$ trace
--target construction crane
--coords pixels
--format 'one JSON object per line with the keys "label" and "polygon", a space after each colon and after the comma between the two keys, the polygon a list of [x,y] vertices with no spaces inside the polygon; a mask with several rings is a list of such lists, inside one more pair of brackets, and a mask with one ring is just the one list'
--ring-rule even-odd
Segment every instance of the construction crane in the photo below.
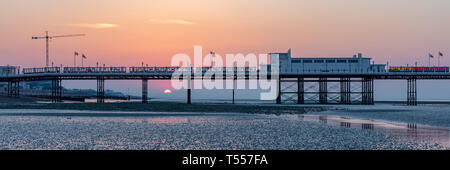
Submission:
{"label": "construction crane", "polygon": [[49,40],[53,39],[54,38],[71,37],[81,36],[85,36],[85,34],[78,34],[66,35],[50,36],[48,35],[48,31],[46,31],[46,35],[43,37],[32,37],[32,39],[45,39],[46,41],[46,67],[49,67]]}

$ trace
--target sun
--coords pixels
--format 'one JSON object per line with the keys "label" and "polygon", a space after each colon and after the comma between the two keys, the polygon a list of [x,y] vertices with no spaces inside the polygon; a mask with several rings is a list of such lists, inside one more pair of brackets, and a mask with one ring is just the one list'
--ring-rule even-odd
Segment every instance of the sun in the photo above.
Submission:
{"label": "sun", "polygon": [[165,94],[171,94],[173,92],[169,89],[166,89],[162,92]]}

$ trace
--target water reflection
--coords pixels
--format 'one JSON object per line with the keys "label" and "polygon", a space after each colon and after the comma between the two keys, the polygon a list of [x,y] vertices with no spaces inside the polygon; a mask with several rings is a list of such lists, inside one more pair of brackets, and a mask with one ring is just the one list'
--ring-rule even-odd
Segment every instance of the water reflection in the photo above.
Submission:
{"label": "water reflection", "polygon": [[347,122],[340,122],[340,126],[343,127],[351,128],[349,127],[351,127],[351,123]]}
{"label": "water reflection", "polygon": [[409,123],[407,125],[408,129],[417,129],[417,124],[413,124]]}
{"label": "water reflection", "polygon": [[[94,117],[96,118],[88,117],[76,117],[76,119],[72,119],[72,117],[66,117],[62,119],[59,118],[61,117],[55,117],[56,119],[60,119],[60,121],[65,122],[96,122],[100,121],[109,122],[132,123],[161,124],[165,124],[169,125],[176,124],[198,124],[204,122],[205,119],[201,117],[196,116],[192,117],[172,117],[168,116],[166,117],[126,117],[128,118],[120,117]],[[38,117],[32,116],[34,117],[21,117],[17,118],[22,122],[29,122],[38,121],[42,120],[42,117]]]}
{"label": "water reflection", "polygon": [[414,124],[410,123],[397,123],[384,121],[380,121],[360,119],[348,118],[349,117],[314,115],[299,115],[298,117],[306,121],[318,122],[332,126],[336,126],[348,128],[354,128],[359,129],[380,131],[387,132],[391,134],[396,137],[409,140],[425,141],[429,141],[434,143],[438,143],[446,147],[450,147],[450,129],[430,126]]}
{"label": "water reflection", "polygon": [[374,128],[374,124],[368,123],[362,123],[361,126],[362,129],[373,130]]}
{"label": "water reflection", "polygon": [[[203,119],[199,118],[195,118],[194,122],[193,120],[192,122],[191,118],[183,117],[153,117],[151,118],[98,118],[95,120],[101,120],[113,122],[117,122],[134,123],[141,123],[160,124],[182,124],[201,123]],[[84,119],[82,118],[77,118],[80,119]]]}
{"label": "water reflection", "polygon": [[326,124],[327,122],[327,116],[319,116],[320,123],[321,122]]}

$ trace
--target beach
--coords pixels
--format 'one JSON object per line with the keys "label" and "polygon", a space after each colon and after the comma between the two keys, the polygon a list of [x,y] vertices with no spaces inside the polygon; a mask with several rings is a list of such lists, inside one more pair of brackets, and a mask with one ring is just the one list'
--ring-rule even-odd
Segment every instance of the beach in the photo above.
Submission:
{"label": "beach", "polygon": [[6,150],[13,149],[44,149],[81,150],[88,149],[177,150],[191,149],[200,150],[214,150],[218,149],[231,150],[358,150],[405,150],[450,149],[450,105],[442,104],[430,104],[417,107],[413,107],[396,104],[356,105],[328,105],[262,104],[254,103],[244,104],[202,103],[187,104],[179,102],[173,102],[151,101],[147,104],[135,102],[95,103],[42,103],[40,98],[10,98],[2,97],[2,101],[7,101],[0,105],[0,124],[1,132],[0,149]]}
{"label": "beach", "polygon": [[148,149],[152,150],[181,149],[211,149],[240,150],[245,149],[280,150],[330,150],[341,150],[354,149],[358,150],[379,149],[447,149],[437,144],[408,141],[404,141],[376,131],[362,130],[347,128],[338,128],[317,123],[304,121],[298,118],[283,116],[256,114],[221,114],[205,116],[201,115],[187,115],[169,114],[162,117],[160,113],[154,116],[150,115],[144,117],[126,116],[115,117],[91,116],[73,116],[69,114],[65,116],[54,116],[50,114],[46,116],[27,116],[21,115],[11,116],[1,116],[0,125],[2,131],[0,143],[0,149],[62,149],[66,150],[93,149]]}
{"label": "beach", "polygon": [[[31,104],[13,104],[0,106],[0,127],[1,131],[0,148],[4,150],[14,149],[46,149],[79,150],[90,149],[109,150],[113,149],[152,150],[182,150],[186,149],[203,150],[214,150],[218,149],[231,150],[354,150],[416,150],[441,149],[448,150],[450,146],[448,142],[449,128],[450,121],[448,116],[444,116],[450,106],[439,106],[435,112],[423,112],[435,107],[423,108],[389,105],[360,106],[280,105],[270,105],[264,106],[255,104],[243,105],[219,104],[198,104],[190,105],[179,103],[166,103],[162,102],[144,105],[139,103],[119,103],[97,104],[93,103]],[[172,110],[168,111],[163,108],[174,106]],[[410,123],[414,123],[414,127],[410,129]],[[438,133],[440,135],[428,135]]]}

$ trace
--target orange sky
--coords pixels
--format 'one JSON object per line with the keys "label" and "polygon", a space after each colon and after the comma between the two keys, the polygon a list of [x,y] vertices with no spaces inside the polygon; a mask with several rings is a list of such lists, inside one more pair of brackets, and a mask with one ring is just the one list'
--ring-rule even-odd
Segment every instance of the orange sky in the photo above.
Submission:
{"label": "orange sky", "polygon": [[[138,65],[142,62],[152,65],[168,65],[172,56],[178,53],[186,53],[193,56],[193,45],[202,45],[205,53],[213,48],[218,54],[233,53],[265,53],[286,50],[291,47],[295,57],[335,56],[350,56],[357,52],[362,52],[367,56],[373,57],[376,62],[385,64],[388,59],[391,64],[412,64],[417,61],[421,64],[428,64],[427,52],[443,51],[445,54],[450,52],[450,23],[445,21],[450,17],[450,0],[341,0],[213,0],[178,0],[135,0],[131,1],[115,0],[32,0],[1,0],[0,5],[0,20],[2,24],[0,28],[0,57],[2,64],[19,65],[25,67],[45,65],[45,40],[31,40],[31,36],[43,36],[47,29],[52,35],[85,33],[86,37],[62,38],[52,40],[50,47],[50,60],[56,64],[73,65],[73,51],[87,54],[86,65],[93,65],[97,62],[109,65]],[[442,58],[441,63],[450,64],[450,59]]]}

